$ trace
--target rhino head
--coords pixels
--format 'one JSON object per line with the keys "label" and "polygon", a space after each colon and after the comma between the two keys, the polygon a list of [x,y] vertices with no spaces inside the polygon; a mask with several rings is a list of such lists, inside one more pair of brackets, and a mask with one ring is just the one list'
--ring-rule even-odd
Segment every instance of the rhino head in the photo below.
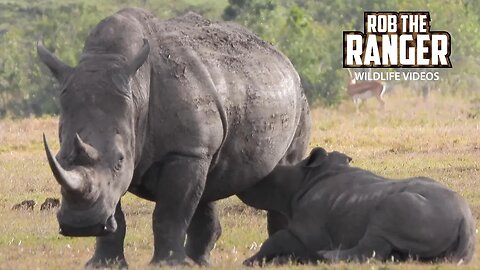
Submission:
{"label": "rhino head", "polygon": [[62,62],[39,42],[36,47],[40,59],[52,72],[62,87],[59,100],[60,106],[60,119],[59,128],[60,150],[55,156],[50,149],[45,134],[43,138],[44,146],[49,165],[56,180],[61,185],[62,202],[57,217],[60,227],[60,233],[67,236],[100,236],[116,231],[117,225],[114,215],[116,207],[122,195],[126,192],[131,181],[135,164],[135,124],[134,103],[132,93],[132,77],[147,59],[149,52],[149,44],[145,39],[143,46],[129,57],[104,57],[100,55],[87,57],[75,67],[71,67]]}

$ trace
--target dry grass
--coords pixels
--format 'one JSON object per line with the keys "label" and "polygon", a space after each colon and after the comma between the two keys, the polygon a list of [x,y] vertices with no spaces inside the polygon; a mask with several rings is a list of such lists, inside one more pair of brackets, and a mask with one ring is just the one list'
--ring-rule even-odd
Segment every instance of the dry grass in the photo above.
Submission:
{"label": "dry grass", "polygon": [[[359,115],[355,114],[353,106],[348,101],[337,109],[317,109],[313,111],[314,128],[312,133],[311,146],[322,146],[330,150],[343,151],[354,158],[354,165],[371,170],[383,175],[396,178],[417,175],[429,176],[437,179],[461,194],[468,200],[477,219],[480,215],[480,120],[472,117],[470,98],[432,96],[427,104],[412,96],[389,96],[387,100],[387,110],[383,112],[376,111],[374,100],[368,102]],[[58,149],[55,117],[43,119],[7,120],[0,121],[0,232],[0,269],[81,269],[92,253],[94,238],[67,238],[59,236],[54,212],[39,212],[39,204],[33,212],[11,210],[12,205],[26,199],[34,199],[40,203],[47,197],[58,196],[58,188],[46,164],[41,142],[42,131],[46,133],[54,149]],[[266,236],[264,213],[246,207],[234,197],[219,202],[223,234],[212,253],[213,269],[240,269],[242,260],[254,253]],[[139,199],[131,195],[125,195],[124,204],[127,220],[126,256],[132,269],[146,269],[152,252],[151,211],[154,204]],[[285,266],[280,268],[317,269],[458,269],[453,265],[385,264],[372,263],[363,265],[347,264],[313,266]],[[465,269],[480,269],[479,250],[471,265],[459,267]]]}

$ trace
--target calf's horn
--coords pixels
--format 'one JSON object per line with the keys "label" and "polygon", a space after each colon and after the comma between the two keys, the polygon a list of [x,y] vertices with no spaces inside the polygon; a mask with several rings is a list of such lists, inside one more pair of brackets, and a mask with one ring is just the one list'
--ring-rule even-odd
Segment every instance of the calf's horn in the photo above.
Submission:
{"label": "calf's horn", "polygon": [[53,155],[48,145],[45,134],[43,134],[43,141],[46,154],[50,167],[53,173],[55,178],[59,184],[67,190],[72,191],[80,191],[82,187],[82,178],[77,172],[64,170],[59,163]]}

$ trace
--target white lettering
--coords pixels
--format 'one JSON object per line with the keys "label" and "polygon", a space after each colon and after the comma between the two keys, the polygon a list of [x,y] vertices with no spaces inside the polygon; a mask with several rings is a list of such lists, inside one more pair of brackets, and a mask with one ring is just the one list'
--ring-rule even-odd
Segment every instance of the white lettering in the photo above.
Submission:
{"label": "white lettering", "polygon": [[375,65],[380,65],[381,63],[378,47],[376,35],[368,35],[367,44],[366,43],[365,53],[364,64],[368,65],[373,61]]}
{"label": "white lettering", "polygon": [[[415,49],[407,46],[407,41],[409,41],[413,40],[412,35],[405,35],[405,34],[400,36],[400,42],[399,40],[400,48],[400,60],[399,60],[401,65],[414,65],[415,63]],[[407,55],[407,48],[408,50],[408,58]]]}

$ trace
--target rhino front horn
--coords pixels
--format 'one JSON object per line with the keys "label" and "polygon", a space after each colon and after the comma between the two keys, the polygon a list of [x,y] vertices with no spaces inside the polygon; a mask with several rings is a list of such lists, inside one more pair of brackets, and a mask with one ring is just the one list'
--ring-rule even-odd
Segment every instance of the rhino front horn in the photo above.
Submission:
{"label": "rhino front horn", "polygon": [[60,185],[67,190],[72,191],[81,191],[82,185],[82,178],[77,172],[73,171],[68,171],[62,168],[59,163],[53,155],[48,145],[45,134],[43,134],[43,140],[44,146],[49,164],[55,178]]}

